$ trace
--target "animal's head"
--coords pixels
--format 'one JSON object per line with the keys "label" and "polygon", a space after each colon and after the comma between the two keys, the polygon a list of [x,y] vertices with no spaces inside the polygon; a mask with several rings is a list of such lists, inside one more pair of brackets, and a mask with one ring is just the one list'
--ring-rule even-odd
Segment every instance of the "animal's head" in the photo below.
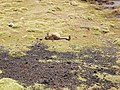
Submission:
{"label": "animal's head", "polygon": [[49,38],[49,32],[47,32],[45,38],[45,40],[48,40]]}
{"label": "animal's head", "polygon": [[69,34],[68,38],[69,36],[68,41],[72,40],[71,39],[71,36]]}

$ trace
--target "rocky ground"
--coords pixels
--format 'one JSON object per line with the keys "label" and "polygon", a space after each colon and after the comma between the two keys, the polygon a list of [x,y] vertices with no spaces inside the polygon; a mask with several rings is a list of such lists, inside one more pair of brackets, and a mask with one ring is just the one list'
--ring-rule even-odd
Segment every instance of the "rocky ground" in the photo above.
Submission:
{"label": "rocky ground", "polygon": [[[0,26],[0,47],[1,45],[0,52],[0,90],[61,90],[120,90],[120,34],[119,36],[120,30],[120,18],[115,16],[119,14],[113,13],[113,9],[105,9],[90,3],[82,1],[76,0],[24,0],[0,0],[0,21],[1,19]],[[65,36],[70,35],[71,39],[70,41],[62,40],[57,40],[53,41],[44,39],[46,32],[60,32],[61,36]]]}

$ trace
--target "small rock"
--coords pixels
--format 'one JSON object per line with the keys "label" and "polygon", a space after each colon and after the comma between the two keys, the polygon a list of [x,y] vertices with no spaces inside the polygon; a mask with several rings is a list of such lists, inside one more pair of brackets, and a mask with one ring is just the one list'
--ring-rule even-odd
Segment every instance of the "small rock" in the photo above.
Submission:
{"label": "small rock", "polygon": [[57,59],[57,57],[58,56],[55,55],[51,56],[51,59]]}
{"label": "small rock", "polygon": [[14,25],[11,21],[8,25],[10,27],[14,27]]}

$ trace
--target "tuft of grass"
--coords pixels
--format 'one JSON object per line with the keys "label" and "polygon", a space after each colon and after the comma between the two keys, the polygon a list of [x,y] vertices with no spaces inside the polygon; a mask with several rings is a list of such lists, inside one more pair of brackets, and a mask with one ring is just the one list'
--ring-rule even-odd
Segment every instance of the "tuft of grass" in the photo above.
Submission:
{"label": "tuft of grass", "polygon": [[81,77],[80,75],[78,78],[78,79],[82,81],[88,81],[86,79]]}
{"label": "tuft of grass", "polygon": [[118,46],[120,46],[120,38],[116,38],[114,41],[114,44]]}
{"label": "tuft of grass", "polygon": [[11,51],[10,50],[9,55],[15,57],[19,56],[23,56],[26,55],[24,52],[20,51]]}

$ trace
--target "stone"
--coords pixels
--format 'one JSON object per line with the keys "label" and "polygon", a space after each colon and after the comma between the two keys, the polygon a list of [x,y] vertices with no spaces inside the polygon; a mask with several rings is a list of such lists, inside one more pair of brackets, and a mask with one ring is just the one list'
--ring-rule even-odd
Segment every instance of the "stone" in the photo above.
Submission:
{"label": "stone", "polygon": [[14,27],[15,26],[14,23],[11,22],[7,25],[10,27]]}

